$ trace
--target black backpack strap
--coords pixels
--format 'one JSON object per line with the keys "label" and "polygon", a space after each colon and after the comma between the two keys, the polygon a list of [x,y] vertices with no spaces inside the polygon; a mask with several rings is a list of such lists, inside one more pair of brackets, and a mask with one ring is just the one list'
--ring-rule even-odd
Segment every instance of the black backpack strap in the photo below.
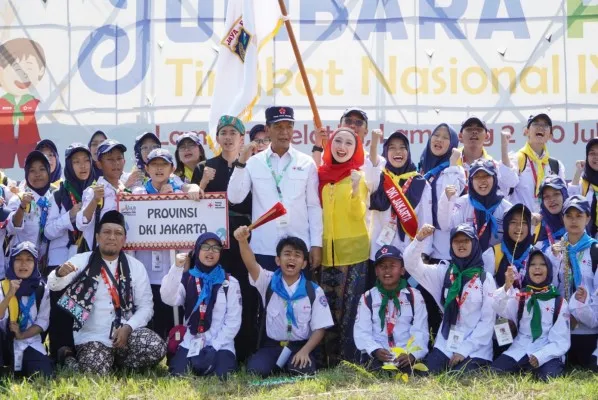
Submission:
{"label": "black backpack strap", "polygon": [[225,299],[227,299],[228,291],[228,289],[230,285],[230,273],[226,273],[225,276],[225,280],[229,281],[229,285],[223,286],[224,293],[225,295]]}
{"label": "black backpack strap", "polygon": [[96,207],[95,213],[94,228],[92,248],[91,247],[90,251],[94,251],[96,247],[97,243],[96,242],[96,233],[98,233],[101,214],[104,205],[103,201],[101,207],[100,206]]}
{"label": "black backpack strap", "polygon": [[258,341],[257,343],[259,349],[263,343],[263,341],[266,335],[266,319],[267,307],[274,291],[271,288],[271,284],[268,284],[265,295],[265,301],[260,311],[259,322]]}
{"label": "black backpack strap", "polygon": [[315,290],[313,282],[309,280],[306,280],[306,289],[307,295],[310,301],[310,305],[314,306],[313,305],[313,304],[316,298]]}
{"label": "black backpack strap", "polygon": [[555,299],[554,307],[553,320],[553,326],[555,325],[561,310],[563,303],[563,297],[559,295]]}
{"label": "black backpack strap", "polygon": [[520,295],[518,304],[517,321],[517,328],[519,329],[520,322],[522,318],[524,310],[525,304],[525,297]]}
{"label": "black backpack strap", "polygon": [[41,284],[37,287],[35,292],[36,300],[35,299],[37,311],[39,312],[41,304],[42,301],[45,294],[45,286],[43,283],[39,283]]}
{"label": "black backpack strap", "polygon": [[559,162],[557,159],[550,157],[549,158],[548,163],[549,161],[549,166],[553,174],[558,176],[560,171],[559,172],[560,168]]}
{"label": "black backpack strap", "polygon": [[410,287],[408,287],[409,293],[410,293],[409,298],[410,303],[413,317],[415,318],[414,304],[415,302],[415,295],[413,289]]}
{"label": "black backpack strap", "polygon": [[364,302],[367,308],[369,309],[371,317],[372,323],[373,325],[373,316],[372,299],[371,290],[370,292],[369,290],[364,293]]}
{"label": "black backpack strap", "polygon": [[446,271],[442,289],[441,292],[441,301],[440,303],[443,308],[446,300],[445,292],[447,288],[449,288],[452,284],[450,277],[450,266]]}
{"label": "black backpack strap", "polygon": [[591,246],[590,251],[592,267],[592,271],[595,275],[598,265],[598,243],[595,243]]}

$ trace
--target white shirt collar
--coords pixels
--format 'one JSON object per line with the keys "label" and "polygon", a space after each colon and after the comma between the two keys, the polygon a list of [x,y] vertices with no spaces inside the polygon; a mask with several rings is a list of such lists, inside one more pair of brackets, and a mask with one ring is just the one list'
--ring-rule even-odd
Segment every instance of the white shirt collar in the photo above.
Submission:
{"label": "white shirt collar", "polygon": [[300,276],[299,278],[296,282],[289,286],[284,279],[282,280],[285,289],[289,295],[290,296],[292,296],[295,292],[297,289],[298,285],[301,280]]}

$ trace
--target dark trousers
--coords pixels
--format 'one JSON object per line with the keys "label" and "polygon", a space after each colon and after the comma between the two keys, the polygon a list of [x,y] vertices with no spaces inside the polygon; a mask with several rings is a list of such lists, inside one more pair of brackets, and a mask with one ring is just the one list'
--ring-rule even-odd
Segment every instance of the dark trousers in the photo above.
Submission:
{"label": "dark trousers", "polygon": [[31,347],[27,347],[23,353],[23,357],[21,375],[27,377],[37,374],[46,377],[52,377],[54,374],[54,364],[50,358],[47,355],[43,354]]}
{"label": "dark trousers", "polygon": [[537,378],[544,381],[550,378],[555,378],[562,375],[564,370],[564,364],[560,359],[556,358],[550,360],[538,368],[534,368],[530,365],[528,355],[524,356],[521,360],[517,361],[511,357],[504,354],[502,354],[492,363],[491,368],[494,371],[500,373],[518,372],[527,371],[532,371]]}
{"label": "dark trousers", "polygon": [[471,372],[489,364],[489,361],[479,358],[472,358],[468,357],[453,367],[449,367],[449,363],[450,359],[443,352],[436,348],[434,348],[425,359],[424,363],[428,368],[430,373],[439,373],[447,370],[451,370],[465,372]]}
{"label": "dark trousers", "polygon": [[596,347],[598,338],[598,334],[571,334],[571,346],[567,354],[567,364],[571,366],[588,367],[592,364],[592,354]]}
{"label": "dark trousers", "polygon": [[189,370],[199,376],[208,376],[215,375],[221,379],[225,379],[228,375],[237,369],[237,361],[235,356],[231,351],[225,350],[216,351],[213,347],[209,346],[202,349],[198,355],[193,357],[187,358],[188,350],[180,346],[175,355],[169,362],[169,372],[171,375],[178,376],[185,374]]}
{"label": "dark trousers", "polygon": [[73,336],[73,318],[64,310],[58,307],[57,303],[61,296],[64,294],[65,290],[60,291],[50,291],[50,323],[48,328],[50,355],[55,361],[57,358],[57,353],[60,348],[65,346],[73,349],[75,348]]}
{"label": "dark trousers", "polygon": [[152,318],[148,323],[147,327],[159,335],[163,340],[167,340],[168,334],[174,325],[174,318],[173,307],[170,306],[162,302],[160,294],[160,289],[161,285],[156,285],[152,284],[151,287],[153,298],[153,305],[154,313]]}
{"label": "dark trousers", "polygon": [[266,337],[263,347],[262,345],[255,354],[249,358],[247,365],[247,372],[255,374],[265,378],[276,372],[286,372],[303,375],[316,373],[316,360],[313,351],[309,356],[311,363],[303,368],[293,366],[292,361],[296,353],[305,345],[306,341],[296,342],[289,342],[288,346],[292,353],[282,369],[277,366],[276,363],[284,348],[278,342]]}

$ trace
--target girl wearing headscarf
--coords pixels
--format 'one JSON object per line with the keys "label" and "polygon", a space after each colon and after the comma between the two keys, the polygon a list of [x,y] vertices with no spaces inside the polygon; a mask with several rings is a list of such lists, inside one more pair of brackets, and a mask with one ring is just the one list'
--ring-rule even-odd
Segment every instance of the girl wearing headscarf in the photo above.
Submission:
{"label": "girl wearing headscarf", "polygon": [[103,175],[101,168],[99,167],[97,153],[98,146],[104,141],[108,139],[107,135],[103,131],[99,130],[92,135],[88,143],[88,147],[91,153],[93,161],[94,176],[98,178]]}
{"label": "girl wearing headscarf", "polygon": [[184,375],[188,368],[195,374],[201,376],[215,375],[222,379],[237,368],[235,353],[234,339],[238,332],[241,324],[242,303],[238,281],[225,272],[223,267],[219,264],[222,242],[215,233],[204,233],[197,240],[193,252],[187,257],[182,254],[177,255],[176,262],[162,281],[160,292],[163,301],[172,306],[184,306],[186,329],[183,339],[169,363],[169,372],[173,375]]}
{"label": "girl wearing headscarf", "polygon": [[349,128],[339,128],[332,135],[323,154],[322,165],[318,168],[319,190],[323,211],[323,234],[322,267],[320,283],[327,297],[335,323],[334,327],[328,330],[324,342],[329,364],[334,365],[343,360],[354,361],[356,354],[356,349],[353,338],[353,326],[361,295],[365,292],[369,253],[369,238],[365,218],[368,192],[363,173],[359,171],[364,162],[364,150],[359,136]]}
{"label": "girl wearing headscarf", "polygon": [[59,187],[62,176],[62,167],[58,153],[57,148],[54,142],[48,139],[44,139],[39,142],[34,149],[41,152],[48,158],[50,165],[50,181],[53,187],[57,189]]}
{"label": "girl wearing headscarf", "polygon": [[555,243],[561,239],[565,233],[562,211],[563,206],[569,195],[565,181],[557,176],[550,176],[545,178],[540,187],[539,196],[541,203],[541,224],[537,226],[534,239],[535,246],[545,252]]}
{"label": "girl wearing headscarf", "polygon": [[583,195],[591,205],[591,218],[587,228],[589,235],[594,238],[598,238],[598,201],[597,197],[598,189],[598,138],[593,138],[586,144],[586,160],[577,161],[575,174],[569,186],[568,191],[570,196],[577,195]]}
{"label": "girl wearing headscarf", "polygon": [[530,253],[533,249],[533,237],[531,231],[531,212],[527,207],[522,204],[517,204],[510,209],[504,216],[503,223],[503,241],[486,250],[483,254],[484,265],[486,272],[494,276],[497,286],[503,286],[506,271],[509,266],[514,266],[516,273],[516,280],[514,286],[520,290],[522,281],[526,273],[526,264]]}
{"label": "girl wearing headscarf", "polygon": [[457,132],[446,123],[442,123],[433,130],[419,163],[419,171],[430,184],[432,207],[432,225],[436,228],[433,238],[430,262],[438,262],[442,259],[450,259],[449,243],[450,230],[441,230],[438,221],[438,204],[440,196],[446,186],[451,185],[457,188],[459,194],[466,188],[465,172],[462,166],[457,165],[462,153],[453,150],[457,149],[459,141]]}
{"label": "girl wearing headscarf", "polygon": [[[370,199],[371,220],[370,241],[370,259],[374,260],[376,252],[384,245],[392,245],[403,252],[412,239],[403,228],[401,217],[399,217],[392,206],[384,188],[385,175],[391,176],[394,186],[400,188],[416,217],[419,229],[425,224],[433,224],[432,211],[431,187],[423,176],[418,173],[415,165],[412,160],[409,141],[403,132],[396,130],[384,143],[382,156],[386,160],[386,164],[382,171],[368,163],[364,167],[368,189],[371,194]],[[426,242],[425,254],[429,255],[432,251],[432,238],[428,238]]]}
{"label": "girl wearing headscarf", "polygon": [[38,266],[38,254],[35,245],[29,241],[25,241],[12,248],[8,267],[6,273],[6,279],[2,281],[2,289],[0,293],[0,323],[8,325],[7,330],[9,337],[9,342],[13,347],[13,360],[12,365],[13,371],[18,372],[27,377],[37,373],[50,378],[54,372],[53,364],[47,354],[40,335],[48,328],[50,313],[49,290],[44,286]]}
{"label": "girl wearing headscarf", "polygon": [[419,282],[434,298],[444,310],[443,320],[432,351],[428,355],[425,362],[430,372],[437,373],[447,369],[473,370],[490,363],[493,357],[492,339],[495,313],[492,307],[492,296],[496,288],[493,276],[484,271],[482,253],[477,234],[470,224],[461,224],[451,230],[450,247],[451,259],[437,264],[425,264],[421,257],[425,247],[424,240],[433,235],[435,228],[427,224],[420,229],[415,239],[407,248],[404,254],[406,271]]}
{"label": "girl wearing headscarf", "polygon": [[205,152],[198,135],[193,132],[186,132],[177,138],[175,155],[176,163],[176,169],[174,173],[177,176],[185,183],[191,183],[195,169],[199,163],[207,161],[206,160]]}
{"label": "girl wearing headscarf", "polygon": [[[50,242],[48,254],[48,267],[45,273],[46,275],[82,250],[83,235],[76,227],[76,215],[81,209],[83,191],[95,181],[93,170],[91,153],[86,145],[79,143],[73,143],[65,150],[65,179],[61,182],[58,190],[54,192],[49,212],[47,225],[44,234]],[[50,353],[55,359],[59,348],[65,346],[74,347],[72,332],[72,319],[58,308],[56,304],[64,291],[54,291],[50,293],[51,305],[51,323],[49,328],[50,346]]]}
{"label": "girl wearing headscarf", "polygon": [[522,289],[515,288],[514,284],[517,280],[515,268],[509,267],[505,272],[503,279],[504,285],[496,290],[493,297],[493,307],[499,316],[515,322],[518,332],[509,348],[493,362],[491,368],[497,372],[511,372],[532,371],[537,378],[544,380],[561,376],[564,371],[564,358],[571,344],[567,301],[560,294],[556,287],[552,285],[553,277],[553,267],[550,261],[541,251],[536,249],[531,252],[529,256],[527,269],[522,284]]}
{"label": "girl wearing headscarf", "polygon": [[41,151],[33,151],[27,156],[25,164],[25,185],[23,191],[11,198],[8,207],[11,212],[8,218],[7,233],[11,238],[11,247],[24,241],[29,241],[35,244],[39,254],[38,258],[40,271],[44,272],[47,265],[47,257],[48,241],[44,233],[48,218],[50,206],[52,202],[52,191],[50,179],[50,164],[47,157]]}
{"label": "girl wearing headscarf", "polygon": [[153,132],[146,132],[136,137],[134,147],[135,164],[130,174],[122,174],[127,175],[125,181],[125,186],[133,192],[138,188],[144,186],[148,179],[149,178],[145,168],[147,162],[147,158],[151,151],[155,149],[161,148],[161,143],[158,137]]}
{"label": "girl wearing headscarf", "polygon": [[490,247],[501,242],[503,233],[502,221],[505,213],[513,206],[498,193],[497,167],[493,161],[479,159],[471,164],[468,183],[469,187],[469,193],[458,198],[458,189],[450,185],[445,188],[445,192],[441,195],[438,207],[438,222],[441,229],[451,229],[463,223],[472,224],[477,234],[482,252],[486,251]]}

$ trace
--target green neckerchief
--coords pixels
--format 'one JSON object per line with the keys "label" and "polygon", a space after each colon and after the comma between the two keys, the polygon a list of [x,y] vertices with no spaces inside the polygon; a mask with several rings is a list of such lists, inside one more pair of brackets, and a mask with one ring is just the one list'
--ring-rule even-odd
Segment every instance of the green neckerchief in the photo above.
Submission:
{"label": "green neckerchief", "polygon": [[379,310],[379,315],[381,323],[381,329],[384,329],[385,318],[388,302],[391,298],[398,312],[400,312],[400,302],[398,297],[401,290],[407,288],[407,282],[405,278],[401,278],[398,285],[395,289],[387,290],[382,286],[379,280],[376,280],[376,287],[380,293],[382,300]]}
{"label": "green neckerchief", "polygon": [[27,94],[23,95],[17,104],[14,94],[8,93],[2,97],[10,102],[14,106],[13,119],[13,124],[16,124],[20,120],[24,120],[24,115],[21,111],[21,105],[25,104],[34,98],[34,96]]}
{"label": "green neckerchief", "polygon": [[69,194],[73,195],[78,204],[79,203],[81,202],[81,195],[77,193],[75,189],[69,181],[64,181],[63,184],[65,188]]}
{"label": "green neckerchief", "polygon": [[447,310],[448,306],[460,295],[462,287],[462,281],[464,277],[470,279],[471,279],[476,275],[481,276],[484,270],[480,267],[474,267],[468,268],[462,272],[455,264],[451,264],[450,268],[452,269],[451,272],[454,277],[452,284],[449,289],[448,293],[445,300],[444,309]]}
{"label": "green neckerchief", "polygon": [[546,301],[558,297],[560,292],[552,285],[541,288],[533,287],[535,286],[527,285],[523,292],[531,293],[527,306],[527,311],[532,313],[532,317],[530,325],[532,334],[533,341],[540,337],[542,333],[541,317],[542,313],[540,308],[539,301]]}

